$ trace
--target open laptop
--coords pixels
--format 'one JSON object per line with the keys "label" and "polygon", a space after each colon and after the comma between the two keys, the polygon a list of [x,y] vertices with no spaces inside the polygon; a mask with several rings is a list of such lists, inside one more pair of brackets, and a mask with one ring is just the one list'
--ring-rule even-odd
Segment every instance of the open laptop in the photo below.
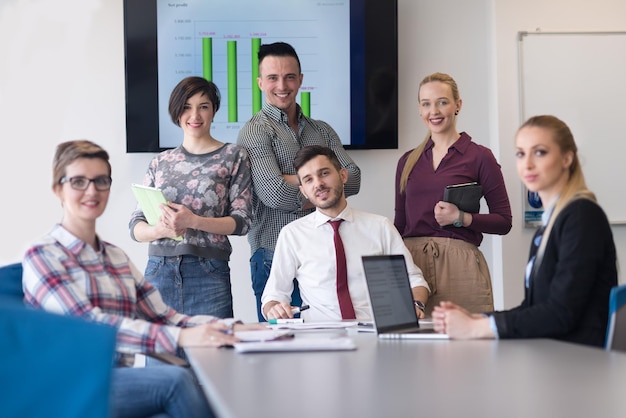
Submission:
{"label": "open laptop", "polygon": [[448,335],[435,332],[432,328],[420,328],[418,319],[415,309],[404,255],[378,255],[376,256],[363,256],[362,260],[366,279],[376,332],[380,338],[393,339],[449,339]]}

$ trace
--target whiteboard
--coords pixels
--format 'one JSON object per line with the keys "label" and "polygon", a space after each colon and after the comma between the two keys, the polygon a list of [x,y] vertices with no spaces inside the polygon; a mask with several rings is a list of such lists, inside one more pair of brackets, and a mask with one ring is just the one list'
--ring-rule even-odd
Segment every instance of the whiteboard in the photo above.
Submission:
{"label": "whiteboard", "polygon": [[612,224],[626,224],[626,137],[624,133],[626,124],[626,32],[519,32],[518,43],[521,123],[530,117],[541,114],[551,114],[563,120],[571,129],[579,150],[579,156],[588,187],[594,192]]}

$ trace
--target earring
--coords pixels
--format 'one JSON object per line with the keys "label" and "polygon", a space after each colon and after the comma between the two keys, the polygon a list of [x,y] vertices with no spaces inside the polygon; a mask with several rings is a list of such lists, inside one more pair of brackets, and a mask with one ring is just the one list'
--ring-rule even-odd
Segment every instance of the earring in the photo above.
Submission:
{"label": "earring", "polygon": [[455,115],[458,115],[459,114],[459,110],[456,110],[455,113]]}

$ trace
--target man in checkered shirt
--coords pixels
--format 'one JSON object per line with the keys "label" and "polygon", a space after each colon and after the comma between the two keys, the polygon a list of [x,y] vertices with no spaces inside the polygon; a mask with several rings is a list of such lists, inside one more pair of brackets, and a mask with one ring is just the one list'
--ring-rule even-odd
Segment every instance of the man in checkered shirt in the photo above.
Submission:
{"label": "man in checkered shirt", "polygon": [[[291,45],[283,42],[261,45],[258,53],[259,65],[258,86],[265,93],[266,101],[261,110],[248,121],[241,130],[237,142],[249,152],[254,192],[253,197],[254,217],[248,236],[252,256],[250,260],[251,267],[252,285],[256,297],[259,322],[265,320],[261,312],[261,297],[268,278],[278,235],[283,226],[312,212],[316,208],[300,193],[298,181],[293,165],[294,157],[299,149],[308,145],[321,145],[332,149],[348,173],[348,180],[344,187],[346,196],[358,194],[360,187],[360,170],[344,149],[336,132],[325,122],[306,117],[296,102],[296,97],[303,80],[299,58]],[[301,302],[297,288],[292,296],[292,304],[296,306]]]}

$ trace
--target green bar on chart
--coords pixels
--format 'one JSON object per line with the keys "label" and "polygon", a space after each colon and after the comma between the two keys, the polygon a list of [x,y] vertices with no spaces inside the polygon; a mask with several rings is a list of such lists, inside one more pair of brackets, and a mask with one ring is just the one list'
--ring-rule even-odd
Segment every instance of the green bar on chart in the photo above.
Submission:
{"label": "green bar on chart", "polygon": [[302,112],[305,116],[310,117],[311,117],[311,111],[310,92],[308,91],[302,91],[301,94],[301,104]]}
{"label": "green bar on chart", "polygon": [[204,78],[209,81],[213,81],[212,42],[212,38],[206,37],[202,39],[202,70]]}
{"label": "green bar on chart", "polygon": [[238,120],[237,88],[237,45],[236,41],[227,41],[227,74],[228,96],[228,122],[237,122]]}
{"label": "green bar on chart", "polygon": [[259,89],[257,79],[259,76],[259,70],[258,53],[260,48],[261,42],[261,38],[251,38],[251,51],[252,73],[251,87],[252,89],[252,115],[256,114],[261,109],[262,105],[262,97],[260,87]]}

